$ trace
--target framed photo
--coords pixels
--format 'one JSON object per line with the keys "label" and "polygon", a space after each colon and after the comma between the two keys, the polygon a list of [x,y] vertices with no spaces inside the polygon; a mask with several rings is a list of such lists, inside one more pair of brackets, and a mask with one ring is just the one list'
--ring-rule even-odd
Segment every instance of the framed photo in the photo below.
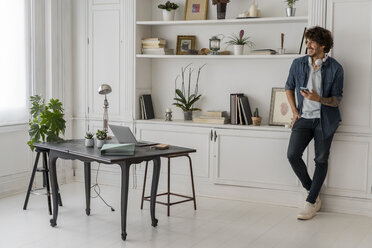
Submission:
{"label": "framed photo", "polygon": [[179,55],[183,55],[188,54],[188,50],[194,50],[195,48],[195,44],[196,36],[177,36],[177,43],[176,54]]}
{"label": "framed photo", "polygon": [[291,120],[293,116],[292,113],[290,105],[287,99],[286,93],[284,88],[272,88],[270,111],[269,125],[272,125],[283,126],[286,124],[290,124],[292,120]]}
{"label": "framed photo", "polygon": [[206,20],[207,16],[208,0],[186,0],[184,21],[185,20]]}
{"label": "framed photo", "polygon": [[300,47],[299,54],[307,54],[306,40],[305,35],[306,31],[306,27],[305,26],[302,38]]}

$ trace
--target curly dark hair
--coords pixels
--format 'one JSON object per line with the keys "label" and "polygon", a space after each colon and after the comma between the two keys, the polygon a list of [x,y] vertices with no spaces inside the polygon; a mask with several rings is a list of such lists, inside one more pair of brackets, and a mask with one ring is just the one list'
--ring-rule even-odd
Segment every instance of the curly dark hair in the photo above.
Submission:
{"label": "curly dark hair", "polygon": [[321,46],[325,46],[324,51],[326,53],[328,53],[333,46],[333,39],[332,35],[330,31],[324,28],[317,26],[316,26],[309,29],[305,32],[305,38],[309,39],[316,42]]}

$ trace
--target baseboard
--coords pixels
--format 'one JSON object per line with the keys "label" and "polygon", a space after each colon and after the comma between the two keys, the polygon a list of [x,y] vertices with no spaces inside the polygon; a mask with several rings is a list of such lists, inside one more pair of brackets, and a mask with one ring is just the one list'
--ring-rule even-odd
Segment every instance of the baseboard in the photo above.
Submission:
{"label": "baseboard", "polygon": [[[306,198],[306,191],[301,189],[297,191],[280,190],[263,188],[244,187],[240,186],[219,185],[207,180],[195,180],[196,195],[200,196],[231,200],[237,200],[250,202],[293,207],[299,208],[303,206]],[[365,199],[349,197],[343,197],[332,195],[321,194],[322,204],[322,211],[361,215],[368,216],[372,216],[372,203],[370,199]],[[191,188],[190,177],[186,175],[172,175],[171,182],[171,188],[173,192],[184,194],[191,194]],[[98,180],[99,184],[120,187],[120,167],[117,171],[108,171],[100,170]],[[143,171],[137,171],[135,178],[131,172],[130,183],[130,188],[142,189],[143,181]],[[166,191],[166,173],[161,173],[159,181],[159,192]],[[74,180],[78,182],[84,182],[84,176],[82,168],[77,171]],[[150,192],[152,172],[149,172],[145,191]],[[95,183],[96,170],[92,170],[92,183]],[[135,183],[137,179],[137,186]]]}

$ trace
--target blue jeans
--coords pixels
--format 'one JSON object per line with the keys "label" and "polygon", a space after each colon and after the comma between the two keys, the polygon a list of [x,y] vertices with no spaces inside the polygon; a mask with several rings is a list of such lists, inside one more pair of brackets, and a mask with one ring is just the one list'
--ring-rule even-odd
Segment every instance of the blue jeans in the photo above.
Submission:
{"label": "blue jeans", "polygon": [[[333,135],[323,140],[322,130],[319,118],[311,119],[299,118],[293,125],[287,153],[287,156],[292,168],[306,190],[310,192],[306,200],[311,203],[314,204],[323,184],[327,174],[329,153],[333,137]],[[309,143],[314,137],[315,159],[315,171],[312,180],[309,176],[306,165],[302,158],[303,153]]]}

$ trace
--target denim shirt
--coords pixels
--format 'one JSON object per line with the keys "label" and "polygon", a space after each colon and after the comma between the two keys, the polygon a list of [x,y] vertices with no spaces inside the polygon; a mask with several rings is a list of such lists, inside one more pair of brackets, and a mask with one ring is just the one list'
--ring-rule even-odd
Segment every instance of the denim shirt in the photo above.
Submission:
{"label": "denim shirt", "polygon": [[[332,57],[328,57],[328,59],[323,63],[321,68],[322,84],[322,97],[328,98],[333,96],[338,98],[339,102],[341,101],[343,92],[343,83],[344,75],[342,66]],[[300,87],[306,87],[309,75],[308,56],[307,54],[306,56],[295,59],[292,64],[290,69],[288,78],[285,86],[285,90],[289,90],[296,91],[298,103],[297,109],[300,116],[302,113],[302,108],[304,97],[300,93]],[[341,120],[340,112],[338,107],[327,106],[322,104],[321,107],[321,113],[320,117],[323,134],[323,138],[325,139],[333,135],[338,127]]]}

